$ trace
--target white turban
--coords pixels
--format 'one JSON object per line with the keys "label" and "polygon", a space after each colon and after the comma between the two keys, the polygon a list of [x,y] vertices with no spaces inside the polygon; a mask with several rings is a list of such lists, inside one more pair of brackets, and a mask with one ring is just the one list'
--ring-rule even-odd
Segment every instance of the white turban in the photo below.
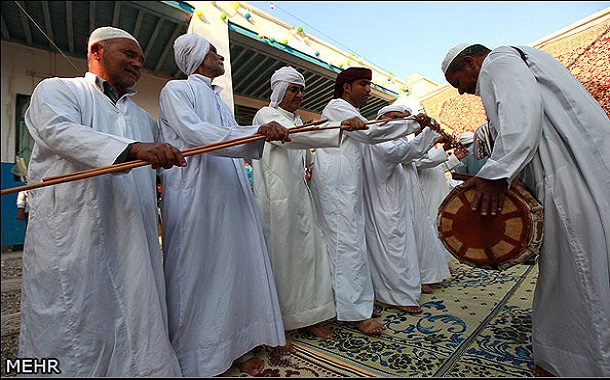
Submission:
{"label": "white turban", "polygon": [[445,73],[446,74],[447,69],[456,57],[456,56],[460,54],[463,50],[472,45],[473,44],[462,43],[455,46],[451,49],[449,51],[446,55],[442,62],[441,68],[444,74]]}
{"label": "white turban", "polygon": [[177,38],[174,43],[174,55],[176,63],[180,70],[187,76],[193,74],[202,63],[205,57],[208,53],[210,49],[210,44],[208,40],[202,36],[197,34],[184,34]]}
{"label": "white turban", "polygon": [[472,132],[463,132],[458,135],[458,140],[460,144],[465,145],[465,146],[470,144],[473,143],[474,139],[474,133]]}
{"label": "white turban", "polygon": [[382,119],[385,114],[391,112],[399,112],[404,113],[408,110],[410,112],[412,112],[410,108],[404,105],[389,105],[380,109],[377,114],[377,118],[375,119]]}
{"label": "white turban", "polygon": [[132,40],[140,46],[136,38],[124,30],[108,26],[104,27],[100,27],[94,30],[90,35],[88,41],[88,45],[87,50],[90,51],[91,46],[95,43],[107,40],[124,38]]}
{"label": "white turban", "polygon": [[285,66],[275,71],[271,78],[271,85],[272,93],[270,97],[270,107],[276,107],[282,100],[285,95],[287,89],[290,84],[297,84],[305,87],[305,81],[304,76],[291,66]]}

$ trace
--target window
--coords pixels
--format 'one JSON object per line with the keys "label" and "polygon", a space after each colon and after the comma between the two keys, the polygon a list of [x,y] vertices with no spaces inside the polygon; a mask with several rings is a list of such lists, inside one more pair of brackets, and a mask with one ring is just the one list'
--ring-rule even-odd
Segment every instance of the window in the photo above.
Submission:
{"label": "window", "polygon": [[34,142],[25,124],[25,112],[29,106],[30,96],[26,95],[17,94],[16,103],[16,117],[15,124],[17,130],[15,144],[15,165],[12,170],[12,172],[15,176],[15,180],[23,182],[27,182],[27,166],[28,166]]}

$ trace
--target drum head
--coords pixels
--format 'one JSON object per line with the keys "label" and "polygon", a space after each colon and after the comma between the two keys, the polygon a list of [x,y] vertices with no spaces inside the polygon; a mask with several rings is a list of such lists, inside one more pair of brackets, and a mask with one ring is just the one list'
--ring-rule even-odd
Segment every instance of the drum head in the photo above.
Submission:
{"label": "drum head", "polygon": [[538,253],[542,238],[542,206],[521,186],[517,187],[513,185],[506,195],[503,208],[500,214],[493,216],[481,216],[479,210],[471,211],[471,203],[476,191],[473,187],[465,190],[459,186],[453,189],[440,206],[437,221],[439,236],[449,252],[461,262],[477,268],[494,269],[502,270],[524,261],[528,258]]}

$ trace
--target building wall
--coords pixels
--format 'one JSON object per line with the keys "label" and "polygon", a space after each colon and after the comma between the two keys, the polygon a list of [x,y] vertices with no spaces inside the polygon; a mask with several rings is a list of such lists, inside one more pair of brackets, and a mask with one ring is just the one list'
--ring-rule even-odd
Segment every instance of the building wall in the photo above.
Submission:
{"label": "building wall", "polygon": [[[610,7],[571,25],[551,35],[533,42],[528,45],[548,52],[564,64],[595,98],[610,117]],[[460,95],[456,89],[447,84],[431,92],[422,98],[422,102],[427,114],[438,120],[443,128],[450,132],[457,133],[464,131],[472,131],[486,121],[486,116],[480,97],[468,94]]]}

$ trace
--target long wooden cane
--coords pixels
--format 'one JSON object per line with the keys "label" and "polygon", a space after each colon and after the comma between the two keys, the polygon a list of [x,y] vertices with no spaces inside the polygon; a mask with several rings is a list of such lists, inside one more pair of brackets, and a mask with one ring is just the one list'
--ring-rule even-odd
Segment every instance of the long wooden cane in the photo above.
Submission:
{"label": "long wooden cane", "polygon": [[[151,164],[145,160],[135,160],[103,167],[90,169],[73,173],[58,176],[43,178],[43,182],[30,184],[1,190],[1,196],[15,193],[21,191],[34,189],[58,184],[92,177],[100,175],[124,171]],[[197,154],[205,153],[238,145],[265,139],[266,135],[256,134],[255,135],[243,137],[197,147],[191,148],[181,151],[182,155],[185,157]],[[315,127],[326,122],[329,120],[320,120],[315,122],[305,124],[289,129],[289,133],[295,133],[329,129],[334,129],[341,128],[340,125],[329,127]]]}
{"label": "long wooden cane", "polygon": [[[78,180],[100,175],[124,171],[151,164],[147,161],[143,160],[135,160],[103,167],[90,169],[73,173],[58,176],[43,178],[43,182],[25,185],[1,190],[1,195],[3,196],[21,191],[34,189]],[[264,139],[267,137],[259,133],[254,135],[230,140],[187,149],[181,152],[184,157],[204,153]],[[289,133],[295,133],[329,129],[334,129],[341,128],[340,125],[328,127],[315,127],[326,122],[329,120],[323,119],[321,120],[301,125],[297,127],[289,128]],[[365,125],[384,123],[401,119],[381,119],[367,122]],[[417,120],[412,117],[406,117],[401,120]]]}

